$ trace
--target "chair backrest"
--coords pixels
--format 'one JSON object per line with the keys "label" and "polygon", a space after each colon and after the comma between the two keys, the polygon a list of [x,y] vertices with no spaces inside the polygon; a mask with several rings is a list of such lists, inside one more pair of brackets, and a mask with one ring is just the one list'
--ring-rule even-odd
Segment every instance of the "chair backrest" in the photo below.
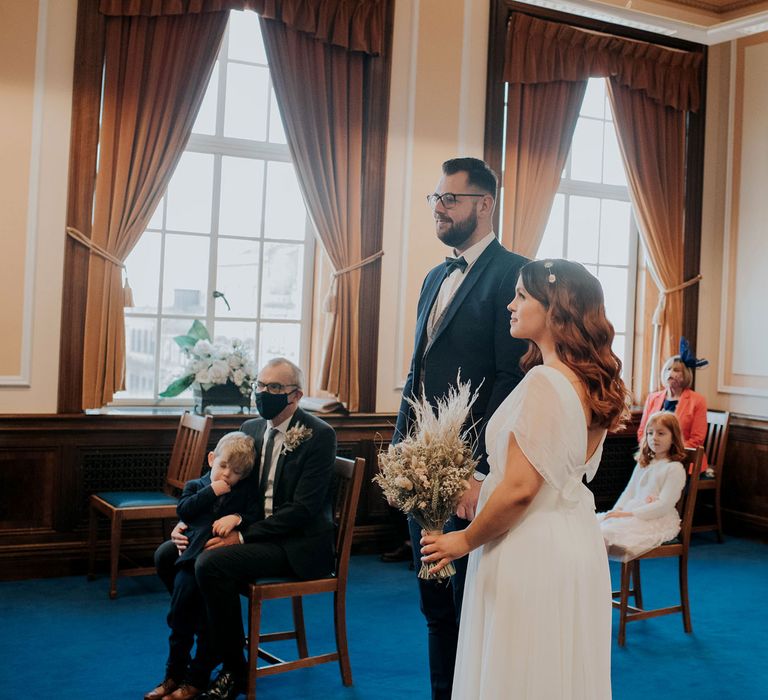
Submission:
{"label": "chair backrest", "polygon": [[720,478],[725,455],[729,425],[730,413],[726,411],[707,410],[707,433],[705,441],[705,449],[709,466],[714,470],[718,479]]}
{"label": "chair backrest", "polygon": [[365,468],[365,459],[359,458],[353,460],[340,457],[336,457],[335,462],[333,518],[337,528],[336,537],[336,576],[340,579],[346,579],[348,568],[355,520]]}
{"label": "chair backrest", "polygon": [[202,472],[207,452],[209,437],[213,421],[211,416],[199,416],[186,412],[181,416],[166,476],[166,491],[172,493],[173,489],[183,489],[186,482],[193,478],[198,478]]}
{"label": "chair backrest", "polygon": [[686,548],[689,544],[694,514],[702,461],[704,453],[704,447],[686,448],[686,457],[683,463],[686,473],[686,485],[677,505],[681,520],[680,538]]}

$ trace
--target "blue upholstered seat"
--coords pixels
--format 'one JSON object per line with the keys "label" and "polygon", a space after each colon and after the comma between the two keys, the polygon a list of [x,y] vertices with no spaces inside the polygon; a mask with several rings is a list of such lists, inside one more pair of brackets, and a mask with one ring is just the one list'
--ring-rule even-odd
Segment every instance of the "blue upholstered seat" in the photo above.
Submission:
{"label": "blue upholstered seat", "polygon": [[142,491],[135,491],[117,492],[114,491],[110,492],[100,492],[95,495],[114,507],[120,508],[141,507],[153,507],[166,505],[174,506],[178,503],[177,499],[162,492]]}

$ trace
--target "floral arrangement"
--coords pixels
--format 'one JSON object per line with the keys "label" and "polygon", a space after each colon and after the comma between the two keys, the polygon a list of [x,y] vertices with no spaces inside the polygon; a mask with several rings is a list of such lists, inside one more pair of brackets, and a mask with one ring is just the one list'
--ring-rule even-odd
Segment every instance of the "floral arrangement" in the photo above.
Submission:
{"label": "floral arrangement", "polygon": [[228,345],[214,344],[205,326],[200,321],[195,320],[187,334],[174,337],[174,341],[184,352],[187,358],[184,374],[170,383],[160,396],[165,398],[177,396],[193,384],[197,383],[204,389],[209,389],[214,385],[221,385],[230,382],[236,386],[245,397],[250,395],[257,376],[255,365],[241,341],[235,339]]}
{"label": "floral arrangement", "polygon": [[286,454],[293,451],[301,444],[312,437],[313,433],[312,429],[298,423],[286,431],[286,433],[283,444],[281,454]]}
{"label": "floral arrangement", "polygon": [[[462,495],[467,488],[478,460],[473,455],[476,439],[473,425],[465,428],[471,407],[477,398],[477,390],[471,395],[469,382],[463,384],[458,375],[456,386],[450,388],[447,395],[437,401],[436,412],[425,398],[408,400],[415,416],[408,434],[400,443],[390,446],[378,456],[380,471],[373,479],[381,488],[390,504],[411,515],[422,528],[429,532],[441,531],[449,517],[454,514]],[[434,575],[429,573],[429,565],[423,564],[418,575],[420,579],[447,578],[456,572],[451,563]]]}

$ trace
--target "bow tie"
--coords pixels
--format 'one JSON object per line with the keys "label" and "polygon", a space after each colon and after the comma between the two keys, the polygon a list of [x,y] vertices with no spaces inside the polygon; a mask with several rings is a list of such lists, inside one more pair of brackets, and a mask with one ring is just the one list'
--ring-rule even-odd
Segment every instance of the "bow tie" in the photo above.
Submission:
{"label": "bow tie", "polygon": [[445,265],[446,275],[451,274],[455,269],[459,269],[463,275],[464,273],[468,265],[468,264],[464,257],[462,256],[457,258],[449,257],[445,257]]}

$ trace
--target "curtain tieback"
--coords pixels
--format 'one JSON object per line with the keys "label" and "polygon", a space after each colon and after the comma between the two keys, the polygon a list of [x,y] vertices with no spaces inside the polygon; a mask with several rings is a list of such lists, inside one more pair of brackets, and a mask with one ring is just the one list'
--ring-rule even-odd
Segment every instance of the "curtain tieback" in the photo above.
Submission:
{"label": "curtain tieback", "polygon": [[359,269],[383,257],[385,251],[381,250],[358,262],[333,272],[331,284],[327,295],[323,304],[323,308],[326,313],[335,313],[336,309],[337,289],[337,279],[341,276],[357,269]]}
{"label": "curtain tieback", "polygon": [[[67,226],[65,230],[70,237],[96,254],[123,270],[127,269],[124,263],[105,249],[91,240],[76,228]],[[123,295],[124,307],[133,307],[134,305],[132,290],[128,282],[127,273],[123,289]]]}
{"label": "curtain tieback", "polygon": [[653,315],[652,322],[654,326],[662,326],[662,317],[665,307],[667,295],[679,291],[696,284],[703,279],[702,274],[697,274],[696,276],[682,283],[668,289],[662,288],[659,289],[659,299]]}

